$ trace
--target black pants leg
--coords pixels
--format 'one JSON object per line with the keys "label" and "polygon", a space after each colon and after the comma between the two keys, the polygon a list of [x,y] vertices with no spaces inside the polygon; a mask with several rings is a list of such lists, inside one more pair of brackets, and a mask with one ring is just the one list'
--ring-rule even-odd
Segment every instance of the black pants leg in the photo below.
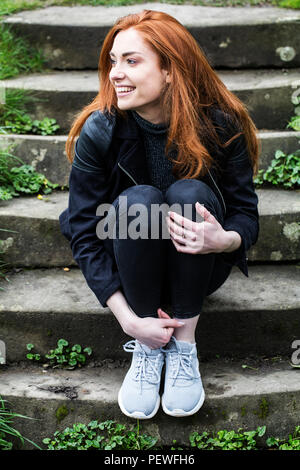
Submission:
{"label": "black pants leg", "polygon": [[[198,202],[206,207],[222,225],[223,221],[223,215],[219,201],[212,190],[204,183],[198,180],[190,179],[177,181],[169,187],[165,195],[158,189],[149,185],[138,185],[127,189],[113,202],[116,209],[116,232],[117,236],[113,241],[113,249],[121,280],[124,295],[128,303],[134,312],[141,317],[150,316],[157,317],[157,308],[171,305],[173,316],[180,318],[190,318],[197,315],[201,312],[204,298],[219,288],[229,276],[231,268],[218,254],[190,254],[178,252],[170,238],[164,238],[165,223],[164,219],[169,207],[176,205],[182,209],[181,214],[185,216],[184,205],[192,207],[190,212],[192,219],[196,221],[195,203]],[[137,211],[129,213],[132,205],[138,209],[138,205],[142,205],[143,213],[143,238],[132,239],[128,234],[131,226],[136,227]],[[128,228],[127,236],[120,236],[120,226]],[[159,214],[151,209],[160,206],[164,209]],[[126,197],[126,205],[120,204],[120,196]]]}

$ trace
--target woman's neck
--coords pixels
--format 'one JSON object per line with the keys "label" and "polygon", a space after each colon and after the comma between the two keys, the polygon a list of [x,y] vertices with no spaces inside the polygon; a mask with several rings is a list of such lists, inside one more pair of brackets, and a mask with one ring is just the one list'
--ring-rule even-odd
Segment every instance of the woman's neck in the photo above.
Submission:
{"label": "woman's neck", "polygon": [[154,117],[152,116],[150,117],[146,115],[142,115],[138,112],[134,110],[131,110],[132,113],[135,113],[135,116],[137,116],[146,122],[150,124],[167,127],[168,125],[169,124],[165,122],[161,115],[158,115]]}

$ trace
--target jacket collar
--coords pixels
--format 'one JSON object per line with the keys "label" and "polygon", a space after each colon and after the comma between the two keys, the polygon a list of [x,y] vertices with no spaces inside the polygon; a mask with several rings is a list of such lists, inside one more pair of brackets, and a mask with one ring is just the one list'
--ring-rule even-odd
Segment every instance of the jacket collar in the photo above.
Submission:
{"label": "jacket collar", "polygon": [[140,134],[138,126],[134,119],[131,115],[130,113],[126,113],[128,118],[124,119],[120,115],[116,114],[116,123],[115,136],[119,138],[126,139],[130,139],[137,140],[140,138]]}
{"label": "jacket collar", "polygon": [[139,185],[144,184],[150,184],[149,174],[148,174],[145,150],[141,131],[131,114],[127,112],[127,119],[122,118],[120,115],[116,114],[116,124],[114,134],[114,138],[117,138],[125,140],[130,140],[131,142],[125,153],[119,154],[117,163],[119,167],[134,183]]}

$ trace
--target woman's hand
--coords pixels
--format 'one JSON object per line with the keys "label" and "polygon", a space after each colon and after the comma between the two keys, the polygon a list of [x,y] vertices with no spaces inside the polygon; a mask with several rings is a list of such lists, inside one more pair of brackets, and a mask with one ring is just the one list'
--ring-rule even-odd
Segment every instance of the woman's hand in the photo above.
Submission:
{"label": "woman's hand", "polygon": [[134,322],[131,328],[127,333],[128,334],[152,349],[157,349],[166,345],[170,340],[175,328],[181,327],[185,324],[178,321],[170,318],[168,314],[160,309],[158,309],[158,314],[159,318],[149,317],[143,318],[137,317]]}
{"label": "woman's hand", "polygon": [[231,251],[230,248],[234,241],[232,235],[233,232],[225,231],[221,225],[213,215],[202,205],[197,202],[195,205],[196,211],[204,218],[203,222],[194,222],[174,212],[169,212],[169,216],[166,220],[171,239],[177,251],[184,253],[195,254],[199,254],[218,253],[226,251]]}

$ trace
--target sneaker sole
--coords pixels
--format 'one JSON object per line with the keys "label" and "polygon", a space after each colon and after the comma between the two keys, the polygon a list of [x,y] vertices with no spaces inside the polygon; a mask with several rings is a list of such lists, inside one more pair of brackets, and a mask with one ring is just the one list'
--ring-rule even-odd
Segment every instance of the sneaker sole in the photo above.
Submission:
{"label": "sneaker sole", "polygon": [[202,406],[204,402],[205,398],[205,393],[203,389],[203,392],[198,403],[197,404],[192,410],[188,411],[188,412],[181,409],[179,409],[169,410],[164,403],[164,396],[162,396],[162,401],[161,399],[162,407],[163,411],[167,414],[171,416],[178,417],[184,417],[192,415],[196,413]]}
{"label": "sneaker sole", "polygon": [[157,401],[155,405],[155,407],[153,411],[150,415],[145,415],[143,412],[137,411],[131,413],[127,411],[122,402],[121,395],[121,390],[120,388],[118,395],[118,403],[121,410],[125,415],[131,418],[138,419],[150,419],[155,416],[159,408],[160,404],[160,396],[157,397]]}

